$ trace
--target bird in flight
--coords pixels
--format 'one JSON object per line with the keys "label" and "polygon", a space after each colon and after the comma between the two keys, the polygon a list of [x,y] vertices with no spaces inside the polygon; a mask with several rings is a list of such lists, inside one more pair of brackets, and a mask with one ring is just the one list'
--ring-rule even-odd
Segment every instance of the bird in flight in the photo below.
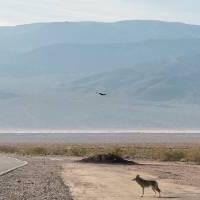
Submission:
{"label": "bird in flight", "polygon": [[102,96],[106,96],[108,94],[105,93],[97,92],[95,93]]}

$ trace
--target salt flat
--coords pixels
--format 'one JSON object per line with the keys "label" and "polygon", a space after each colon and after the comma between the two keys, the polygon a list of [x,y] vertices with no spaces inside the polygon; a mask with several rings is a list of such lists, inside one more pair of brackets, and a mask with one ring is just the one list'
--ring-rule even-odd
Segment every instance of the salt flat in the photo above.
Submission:
{"label": "salt flat", "polygon": [[111,133],[107,132],[107,133],[103,132],[93,133],[55,133],[30,133],[0,133],[0,143],[52,143],[63,143],[80,144],[84,144],[107,143],[113,143],[117,144],[122,143],[128,144],[137,143],[200,143],[200,133],[196,132],[192,133],[193,132],[172,132],[168,133],[164,132],[157,132],[155,133],[151,132],[147,133],[137,132],[132,133],[128,132]]}

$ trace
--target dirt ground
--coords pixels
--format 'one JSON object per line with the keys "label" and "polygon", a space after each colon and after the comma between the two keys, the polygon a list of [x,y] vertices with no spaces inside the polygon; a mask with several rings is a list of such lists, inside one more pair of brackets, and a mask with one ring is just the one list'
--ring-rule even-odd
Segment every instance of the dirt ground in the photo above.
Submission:
{"label": "dirt ground", "polygon": [[[124,166],[122,165],[106,165],[86,164],[74,162],[78,158],[70,157],[59,157],[54,157],[26,157],[18,158],[20,159],[28,161],[28,165],[18,169],[12,172],[0,177],[0,200],[73,200],[99,200],[134,200],[141,199],[141,188],[136,183],[130,180],[138,174],[145,178],[155,179],[158,180],[162,193],[162,198],[169,199],[198,200],[200,199],[200,165],[196,165],[184,163],[150,162],[136,161],[145,165]],[[148,200],[155,199],[153,191],[150,189],[146,189],[144,199]],[[62,174],[63,180],[61,177]]]}
{"label": "dirt ground", "polygon": [[[63,165],[64,170],[62,174],[65,184],[69,186],[74,200],[126,200],[141,199],[141,188],[136,183],[130,180],[138,174],[147,179],[149,178],[158,180],[159,184],[162,191],[162,198],[169,199],[198,200],[200,199],[200,178],[200,166],[190,164],[176,163],[158,163],[160,162],[143,163],[146,165],[137,166],[109,165],[84,164],[71,161]],[[148,200],[155,199],[154,192],[150,189],[146,189],[144,199]]]}
{"label": "dirt ground", "polygon": [[13,171],[3,176],[0,176],[0,200],[71,200],[68,188],[64,185],[63,181],[60,176],[61,168],[61,164],[59,161],[50,159],[45,159],[45,161],[43,157],[29,157],[31,158],[25,157],[20,158],[20,159],[28,161],[28,165]]}

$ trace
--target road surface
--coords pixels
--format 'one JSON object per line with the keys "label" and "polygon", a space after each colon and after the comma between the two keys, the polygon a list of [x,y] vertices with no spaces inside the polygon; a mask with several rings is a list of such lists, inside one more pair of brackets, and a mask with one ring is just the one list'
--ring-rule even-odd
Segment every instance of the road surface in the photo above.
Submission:
{"label": "road surface", "polygon": [[7,155],[0,154],[0,176],[5,174],[18,168],[26,165],[27,163],[26,161],[22,161],[15,158],[6,156]]}

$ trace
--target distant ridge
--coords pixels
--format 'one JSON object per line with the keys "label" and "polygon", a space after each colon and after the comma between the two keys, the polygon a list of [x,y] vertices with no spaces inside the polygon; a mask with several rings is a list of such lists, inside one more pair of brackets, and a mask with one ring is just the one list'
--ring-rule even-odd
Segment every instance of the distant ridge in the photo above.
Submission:
{"label": "distant ridge", "polygon": [[[0,128],[16,130],[38,130],[42,129],[53,130],[98,130],[136,130],[140,129],[177,130],[199,130],[200,108],[200,26],[174,22],[136,20],[104,23],[100,22],[59,22],[22,25],[11,27],[0,27],[0,68],[1,72],[0,81]],[[105,98],[100,98],[96,95],[96,91],[106,91],[109,95]]]}
{"label": "distant ridge", "polygon": [[0,26],[2,28],[16,27],[25,26],[39,25],[56,24],[72,23],[77,24],[81,24],[79,23],[86,24],[95,24],[93,23],[102,24],[108,24],[125,23],[161,23],[178,24],[194,26],[200,26],[199,24],[187,23],[188,22],[172,21],[156,20],[150,19],[151,20],[140,19],[130,20],[132,19],[128,20],[124,20],[108,21],[75,21],[58,21],[44,22],[46,21],[41,22],[37,22],[21,24],[14,25]]}

